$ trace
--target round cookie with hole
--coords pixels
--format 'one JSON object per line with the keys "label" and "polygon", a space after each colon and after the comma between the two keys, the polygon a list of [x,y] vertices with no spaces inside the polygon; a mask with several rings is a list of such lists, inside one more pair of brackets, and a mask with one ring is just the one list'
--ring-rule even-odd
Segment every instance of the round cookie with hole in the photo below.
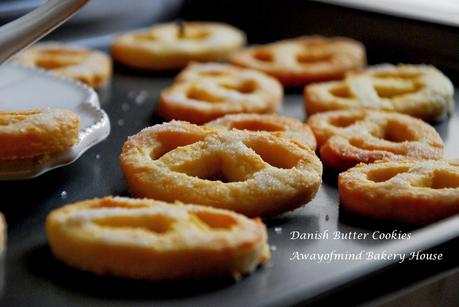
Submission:
{"label": "round cookie with hole", "polygon": [[96,88],[102,87],[110,81],[112,74],[112,63],[110,57],[102,52],[64,44],[60,43],[40,43],[24,51],[13,57],[13,61],[27,66],[43,68],[55,74],[77,80],[90,86]]}
{"label": "round cookie with hole", "polygon": [[245,69],[226,64],[214,63],[192,63],[178,75],[173,85],[161,92],[160,99],[157,109],[158,115],[165,119],[183,120],[198,124],[202,124],[228,114],[243,113],[272,113],[279,109],[283,96],[283,89],[281,84],[275,79],[255,70]]}
{"label": "round cookie with hole", "polygon": [[98,274],[153,281],[220,278],[229,277],[238,278],[242,275],[250,273],[270,258],[265,225],[258,219],[253,220],[230,211],[188,204],[172,204],[153,200],[116,197],[107,197],[100,199],[85,200],[56,209],[49,214],[46,221],[46,231],[51,250],[56,257],[71,266]]}
{"label": "round cookie with hole", "polygon": [[286,138],[279,137],[267,132],[255,132],[236,130],[212,129],[208,127],[195,125],[185,122],[173,121],[144,129],[136,135],[129,137],[122,150],[120,160],[131,194],[137,197],[145,197],[167,201],[179,201],[232,210],[250,217],[265,217],[274,216],[294,209],[304,205],[314,197],[321,184],[322,164],[313,151],[304,145]]}
{"label": "round cookie with hole", "polygon": [[262,71],[276,78],[285,86],[303,86],[309,83],[321,81],[341,79],[347,71],[363,67],[366,63],[366,54],[364,46],[360,43],[352,39],[341,37],[328,38],[319,36],[308,36],[289,39],[264,45],[251,47],[231,55],[229,60],[233,64]]}
{"label": "round cookie with hole", "polygon": [[309,147],[311,149],[315,151],[317,145],[315,137],[309,126],[296,119],[283,116],[276,114],[230,114],[205,124],[209,127],[217,127],[224,128],[229,130],[234,129],[254,131],[265,131],[270,132],[278,136],[289,138]]}
{"label": "round cookie with hole", "polygon": [[348,210],[363,216],[384,220],[418,224],[428,224],[459,213],[459,161],[435,160],[426,160],[420,161],[406,160],[404,161],[382,161],[371,164],[360,164],[339,175],[338,185],[341,205]]}
{"label": "round cookie with hole", "polygon": [[127,33],[116,36],[112,44],[112,55],[116,61],[124,65],[134,68],[148,70],[164,70],[179,69],[185,67],[190,61],[206,62],[227,60],[228,55],[242,48],[246,42],[246,38],[244,33],[238,29],[227,24],[211,22],[183,22],[181,23],[168,23],[156,25],[145,32],[139,32]]}
{"label": "round cookie with hole", "polygon": [[433,66],[423,65],[392,65],[386,64],[371,67],[365,70],[347,73],[344,80],[311,84],[305,87],[304,94],[306,111],[308,115],[326,111],[346,109],[367,108],[400,112],[429,121],[436,121],[440,120],[453,110],[453,97],[454,89],[450,80]]}
{"label": "round cookie with hole", "polygon": [[377,111],[364,109],[332,111],[315,114],[308,119],[308,124],[315,134],[320,152],[320,156],[323,163],[333,168],[345,170],[361,162],[368,163],[384,159],[394,160],[417,159],[441,159],[443,154],[443,141],[433,127],[419,119],[403,114],[392,112]]}

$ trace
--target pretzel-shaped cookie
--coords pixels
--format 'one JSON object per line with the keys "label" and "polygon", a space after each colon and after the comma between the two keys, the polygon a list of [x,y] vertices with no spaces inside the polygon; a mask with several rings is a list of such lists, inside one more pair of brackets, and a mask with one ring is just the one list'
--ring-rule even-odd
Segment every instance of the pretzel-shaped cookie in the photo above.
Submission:
{"label": "pretzel-shaped cookie", "polygon": [[363,71],[348,73],[343,81],[326,82],[308,85],[305,89],[305,105],[308,115],[320,112],[342,109],[359,108],[368,108],[400,112],[429,121],[440,119],[453,110],[453,95],[454,89],[450,80],[433,66],[423,65],[399,65],[395,66],[386,64],[373,67]]}
{"label": "pretzel-shaped cookie", "polygon": [[235,129],[254,131],[267,131],[281,137],[287,137],[307,146],[311,149],[315,151],[317,145],[315,137],[309,126],[296,119],[274,114],[230,114],[207,123],[206,126],[215,128],[222,127],[230,130]]}
{"label": "pretzel-shaped cookie", "polygon": [[193,205],[171,204],[153,200],[105,197],[107,198],[88,200],[65,206],[55,210],[47,216],[46,229],[52,252],[59,259],[69,265],[99,274],[108,274],[123,277],[156,281],[165,280],[190,279],[232,276],[237,278],[242,274],[250,273],[261,263],[266,262],[270,257],[268,248],[266,227],[259,219],[253,220],[229,211]]}
{"label": "pretzel-shaped cookie", "polygon": [[319,36],[312,36],[310,37],[300,37],[293,39],[284,40],[269,44],[260,46],[254,46],[236,53],[230,56],[230,62],[234,64],[259,70],[269,74],[275,77],[285,86],[302,86],[308,83],[320,81],[338,79],[342,78],[347,71],[365,66],[366,60],[365,47],[360,43],[351,39],[339,37],[333,38],[327,38]]}
{"label": "pretzel-shaped cookie", "polygon": [[214,63],[199,64],[195,63],[190,65],[178,75],[174,84],[170,87],[162,91],[157,111],[160,116],[166,119],[178,119],[200,124],[228,114],[237,113],[273,113],[280,107],[283,95],[283,89],[277,80],[257,71],[239,68],[231,65]]}
{"label": "pretzel-shaped cookie", "polygon": [[422,161],[383,161],[372,164],[361,164],[340,174],[338,183],[341,205],[347,209],[365,216],[380,219],[420,224],[430,223],[452,215],[459,213],[459,161],[433,160],[426,160]]}
{"label": "pretzel-shaped cookie", "polygon": [[346,169],[362,162],[368,163],[383,159],[397,160],[412,159],[441,159],[443,151],[443,142],[435,129],[421,120],[400,113],[368,110],[362,109],[333,111],[315,114],[309,118],[308,123],[316,136],[322,162],[329,166],[340,169]]}
{"label": "pretzel-shaped cookie", "polygon": [[138,197],[146,197],[168,201],[180,201],[232,210],[253,217],[262,217],[273,216],[296,208],[308,202],[313,198],[321,183],[322,165],[314,152],[305,146],[285,138],[281,138],[266,132],[253,132],[237,130],[229,131],[198,126],[185,122],[174,121],[144,129],[136,135],[130,137],[124,145],[120,158],[122,167],[131,193]]}
{"label": "pretzel-shaped cookie", "polygon": [[112,54],[115,60],[127,66],[135,68],[153,70],[178,69],[183,67],[191,61],[195,61],[204,62],[225,60],[229,54],[239,49],[245,45],[246,39],[245,34],[236,28],[226,24],[210,22],[186,22],[184,23],[167,23],[154,26],[149,31],[140,33],[141,32],[128,33],[117,36],[114,40],[112,46]]}
{"label": "pretzel-shaped cookie", "polygon": [[111,59],[103,52],[57,43],[40,43],[20,53],[13,58],[13,61],[20,63],[27,66],[38,67],[49,70],[52,73],[80,81],[92,87],[101,87],[107,83],[110,79],[112,74],[112,66]]}
{"label": "pretzel-shaped cookie", "polygon": [[78,142],[80,121],[79,116],[70,111],[55,109],[39,109],[16,112],[0,112],[0,160],[5,160],[29,158],[65,150],[69,148]]}

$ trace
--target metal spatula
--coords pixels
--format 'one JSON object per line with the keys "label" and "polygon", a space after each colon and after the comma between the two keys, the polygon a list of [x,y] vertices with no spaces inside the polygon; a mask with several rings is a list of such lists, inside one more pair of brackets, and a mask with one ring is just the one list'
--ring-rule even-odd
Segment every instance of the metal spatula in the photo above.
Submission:
{"label": "metal spatula", "polygon": [[71,17],[90,0],[48,0],[46,3],[29,13],[1,27],[0,28],[0,64],[6,61],[12,56],[45,36],[63,23]]}

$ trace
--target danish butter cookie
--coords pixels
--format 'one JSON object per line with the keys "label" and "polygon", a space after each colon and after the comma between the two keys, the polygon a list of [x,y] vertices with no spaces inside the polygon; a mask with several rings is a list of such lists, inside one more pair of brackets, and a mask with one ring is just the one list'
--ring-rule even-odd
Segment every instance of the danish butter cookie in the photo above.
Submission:
{"label": "danish butter cookie", "polygon": [[366,55],[364,46],[360,43],[352,39],[340,37],[330,38],[318,36],[304,37],[285,40],[265,45],[251,47],[236,53],[230,56],[230,62],[237,65],[259,70],[277,78],[284,86],[301,86],[313,82],[339,79],[343,77],[346,72],[355,69],[363,67],[366,63]]}
{"label": "danish butter cookie", "polygon": [[205,124],[210,127],[222,127],[230,130],[235,129],[255,131],[267,131],[279,136],[289,138],[307,146],[313,150],[316,150],[316,141],[313,133],[309,126],[296,119],[274,114],[230,114]]}
{"label": "danish butter cookie", "polygon": [[246,42],[245,34],[236,28],[226,24],[210,22],[186,22],[184,23],[169,23],[156,25],[146,32],[140,32],[128,33],[117,36],[114,40],[112,46],[112,54],[115,60],[127,66],[140,69],[155,70],[178,69],[184,67],[191,61],[195,61],[204,62],[225,60],[229,54],[240,49]]}
{"label": "danish butter cookie", "polygon": [[383,161],[371,164],[360,164],[340,174],[338,183],[341,205],[350,211],[373,218],[387,220],[419,224],[431,223],[452,215],[459,213],[459,161],[433,160],[425,160],[421,161]]}
{"label": "danish butter cookie", "polygon": [[116,197],[108,197],[100,199],[86,200],[54,210],[47,216],[46,229],[49,242],[53,254],[68,265],[99,274],[107,274],[122,277],[155,281],[211,278],[231,276],[237,278],[242,274],[250,273],[260,264],[266,262],[270,257],[267,242],[267,233],[265,225],[258,219],[253,220],[229,211],[193,205],[171,204],[153,200]]}
{"label": "danish butter cookie", "polygon": [[14,57],[12,61],[31,67],[39,67],[50,71],[55,74],[77,80],[90,86],[96,88],[104,86],[111,78],[112,72],[112,66],[111,59],[103,52],[57,43],[42,43],[27,49]]}
{"label": "danish butter cookie", "polygon": [[30,110],[14,112],[0,112],[0,160],[7,160],[29,158],[61,151],[68,149],[78,142],[79,134],[80,119],[78,115],[68,110],[50,109],[38,109],[36,110]]}
{"label": "danish butter cookie", "polygon": [[361,162],[368,163],[384,159],[394,160],[417,159],[438,159],[442,157],[444,144],[435,129],[423,121],[404,114],[363,109],[332,111],[315,114],[309,118],[308,123],[316,136],[322,162],[329,166],[340,169],[346,169]]}
{"label": "danish butter cookie", "polygon": [[283,95],[283,89],[277,80],[255,70],[244,69],[225,64],[211,63],[201,64],[195,63],[189,65],[176,79],[175,83],[170,87],[162,91],[157,111],[160,116],[168,120],[173,119],[188,121],[194,123],[201,124],[228,114],[239,113],[273,113],[279,108]]}
{"label": "danish butter cookie", "polygon": [[286,138],[279,137],[267,132],[255,132],[236,130],[213,129],[184,122],[173,121],[144,129],[139,133],[130,137],[124,145],[120,158],[122,167],[131,193],[138,197],[146,197],[168,201],[179,201],[232,210],[250,217],[264,217],[276,215],[299,207],[310,201],[316,193],[321,183],[322,165],[314,152],[304,145]]}
{"label": "danish butter cookie", "polygon": [[438,70],[432,66],[424,65],[380,65],[358,72],[348,73],[343,81],[336,81],[312,84],[305,87],[305,107],[308,115],[320,112],[344,109],[367,108],[400,112],[429,121],[440,120],[452,111],[454,102],[453,97],[454,88],[450,80]]}

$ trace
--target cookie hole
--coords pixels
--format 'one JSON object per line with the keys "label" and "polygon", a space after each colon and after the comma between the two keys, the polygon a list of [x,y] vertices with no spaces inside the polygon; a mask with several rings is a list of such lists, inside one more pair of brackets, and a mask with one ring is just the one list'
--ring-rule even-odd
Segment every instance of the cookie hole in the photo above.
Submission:
{"label": "cookie hole", "polygon": [[202,71],[198,74],[204,77],[219,77],[227,75],[228,74],[222,71]]}
{"label": "cookie hole", "polygon": [[231,123],[231,128],[242,130],[259,131],[267,131],[271,132],[278,131],[283,131],[285,130],[283,126],[275,123],[261,120],[249,119],[251,120],[244,120],[236,121]]}
{"label": "cookie hole", "polygon": [[177,29],[177,39],[182,40],[202,40],[207,38],[210,36],[210,32],[206,30],[200,28],[196,28],[192,26],[184,24],[182,26],[178,26]]}
{"label": "cookie hole", "polygon": [[348,140],[349,144],[354,147],[361,149],[365,149],[365,150],[367,149],[365,145],[365,144],[362,139],[361,139],[352,138]]}
{"label": "cookie hole", "polygon": [[159,234],[164,234],[172,230],[172,226],[175,222],[175,220],[169,217],[164,215],[157,214],[155,215],[131,216],[114,216],[98,218],[93,220],[95,224],[103,227],[116,228],[127,229],[125,230],[134,229],[139,229],[147,231],[152,233]]}
{"label": "cookie hole", "polygon": [[202,170],[198,173],[194,172],[183,172],[190,176],[196,177],[204,180],[215,181],[219,181],[225,183],[236,182],[239,180],[233,180],[229,178],[221,168],[221,166],[217,166],[211,169],[209,168],[206,170]]}
{"label": "cookie hole", "polygon": [[187,98],[189,99],[201,101],[211,103],[216,103],[224,101],[219,97],[215,95],[214,95],[207,90],[199,87],[191,87],[187,92]]}
{"label": "cookie hole", "polygon": [[330,118],[329,123],[335,127],[344,128],[354,125],[357,122],[361,120],[366,116],[362,114],[363,115],[344,115]]}
{"label": "cookie hole", "polygon": [[54,69],[61,68],[74,65],[77,65],[83,61],[86,56],[86,52],[58,49],[49,49],[40,51],[40,55],[35,59],[35,65],[45,69]]}
{"label": "cookie hole", "polygon": [[409,141],[413,141],[417,140],[415,132],[410,129],[407,124],[399,121],[391,120],[388,121],[384,130],[384,134],[382,138],[387,141],[398,143]]}
{"label": "cookie hole", "polygon": [[397,96],[401,96],[403,95],[415,93],[422,89],[424,85],[414,82],[400,79],[398,80],[393,79],[394,82],[380,83],[374,86],[376,92],[379,97],[384,98],[393,98]]}
{"label": "cookie hole", "polygon": [[243,94],[249,94],[255,92],[256,88],[256,86],[255,82],[251,81],[246,81],[239,84],[221,84],[221,88],[222,87],[226,89],[236,91]]}
{"label": "cookie hole", "polygon": [[331,59],[330,55],[325,54],[321,53],[322,54],[306,53],[301,53],[297,55],[296,60],[299,64],[308,64],[320,62],[326,62],[330,60]]}
{"label": "cookie hole", "polygon": [[135,40],[142,41],[146,41],[148,42],[156,40],[158,38],[152,33],[136,33],[132,34],[132,36]]}
{"label": "cookie hole", "polygon": [[238,223],[237,222],[232,216],[228,215],[211,212],[200,211],[196,211],[191,215],[199,220],[199,222],[203,223],[210,228],[215,229],[229,229],[236,225]]}
{"label": "cookie hole", "polygon": [[435,171],[435,172],[432,179],[431,188],[436,189],[455,188],[459,188],[459,174],[446,171]]}
{"label": "cookie hole", "polygon": [[367,175],[368,180],[379,183],[387,181],[399,174],[403,173],[408,171],[410,169],[407,167],[403,167],[399,166],[401,167],[383,168],[375,169],[368,172]]}
{"label": "cookie hole", "polygon": [[238,177],[226,173],[227,170],[222,169],[222,164],[217,164],[219,165],[213,163],[208,160],[199,162],[197,163],[207,163],[207,168],[203,169],[196,170],[173,170],[183,173],[187,174],[189,176],[196,177],[200,179],[211,181],[218,181],[223,183],[240,182],[246,180],[246,177]]}
{"label": "cookie hole", "polygon": [[290,149],[285,146],[286,145],[270,142],[255,141],[248,143],[246,145],[257,153],[261,158],[264,161],[270,165],[277,168],[288,169],[295,167],[298,163],[300,159],[297,155],[293,154]]}
{"label": "cookie hole", "polygon": [[268,51],[260,50],[253,54],[253,57],[259,61],[264,62],[272,62],[274,59],[274,57],[272,53]]}
{"label": "cookie hole", "polygon": [[381,147],[377,145],[367,143],[364,139],[358,138],[352,138],[348,140],[349,144],[354,147],[362,150],[371,153],[371,158],[366,156],[364,152],[360,158],[362,162],[370,162],[382,159],[387,156],[387,153],[400,154],[406,154],[403,148],[393,148]]}
{"label": "cookie hole", "polygon": [[219,181],[223,183],[238,182],[228,179],[226,175],[220,170],[216,170],[215,172],[206,176],[195,176],[201,179],[212,181]]}
{"label": "cookie hole", "polygon": [[375,72],[373,73],[373,77],[384,79],[393,79],[398,78],[407,80],[411,80],[413,81],[422,75],[422,74],[418,72],[398,71],[393,71],[389,72]]}
{"label": "cookie hole", "polygon": [[235,182],[247,180],[245,176],[238,176],[234,174],[235,172],[232,167],[226,167],[221,155],[214,153],[206,153],[184,163],[180,163],[171,167],[170,169],[175,172],[186,174],[186,175],[204,180],[213,181],[219,181],[225,183]]}
{"label": "cookie hole", "polygon": [[91,206],[92,209],[109,208],[120,208],[129,209],[146,208],[149,206],[147,205],[134,202],[118,201],[117,200],[108,198],[109,199],[102,199],[92,205]]}
{"label": "cookie hole", "polygon": [[340,86],[332,88],[329,92],[333,95],[333,96],[341,98],[352,98],[353,96],[350,90],[347,86]]}
{"label": "cookie hole", "polygon": [[159,158],[165,154],[177,148],[177,147],[190,145],[200,141],[205,137],[199,134],[188,133],[181,131],[177,131],[165,130],[156,132],[156,138],[161,145],[160,147],[150,153],[151,159],[155,160]]}

